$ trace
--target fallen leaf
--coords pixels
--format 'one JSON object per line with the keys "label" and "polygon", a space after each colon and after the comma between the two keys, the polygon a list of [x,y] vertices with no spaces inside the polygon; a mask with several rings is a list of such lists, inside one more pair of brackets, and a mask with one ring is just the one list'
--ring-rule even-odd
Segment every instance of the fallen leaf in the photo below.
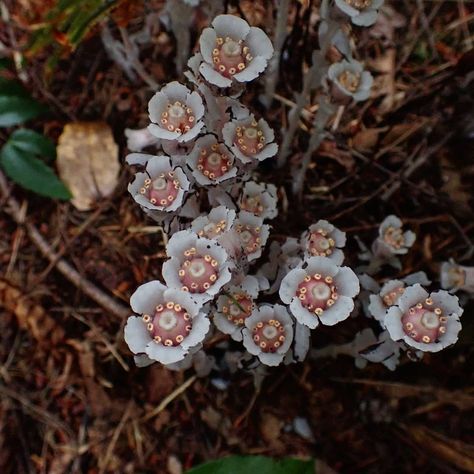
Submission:
{"label": "fallen leaf", "polygon": [[20,328],[28,332],[40,343],[56,344],[64,339],[64,330],[45,311],[42,306],[38,305],[22,293],[19,288],[15,287],[5,280],[0,279],[0,306],[14,314],[17,319]]}
{"label": "fallen leaf", "polygon": [[269,413],[263,413],[260,425],[260,429],[263,439],[268,442],[271,447],[277,450],[283,448],[283,443],[279,440],[284,423],[281,419],[274,415]]}
{"label": "fallen leaf", "polygon": [[385,127],[383,128],[373,128],[365,129],[360,131],[354,136],[352,140],[352,147],[361,152],[368,152],[374,149],[378,142],[380,133],[385,131],[388,129]]}
{"label": "fallen leaf", "polygon": [[91,209],[97,201],[110,195],[117,185],[120,166],[118,159],[118,147],[114,140],[110,127],[104,123],[93,122],[89,123],[77,122],[66,125],[58,141],[57,154],[57,164],[59,173],[62,180],[67,185],[73,196],[71,202],[79,211],[86,211]]}

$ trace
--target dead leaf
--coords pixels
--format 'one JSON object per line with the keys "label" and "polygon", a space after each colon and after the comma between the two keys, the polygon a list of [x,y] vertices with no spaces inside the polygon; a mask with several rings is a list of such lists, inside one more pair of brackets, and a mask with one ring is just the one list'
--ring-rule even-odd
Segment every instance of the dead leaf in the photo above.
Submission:
{"label": "dead leaf", "polygon": [[260,425],[260,429],[263,439],[268,442],[270,446],[277,450],[283,448],[283,443],[279,439],[284,424],[282,420],[276,416],[270,413],[263,413]]}
{"label": "dead leaf", "polygon": [[28,332],[40,343],[56,344],[64,339],[64,330],[57,324],[55,320],[48,315],[42,307],[34,302],[22,293],[19,288],[12,285],[5,280],[0,279],[0,307],[4,307],[16,316],[20,328]]}
{"label": "dead leaf", "polygon": [[104,123],[93,122],[89,123],[77,122],[66,125],[58,141],[57,154],[57,164],[60,177],[66,183],[73,196],[72,203],[79,211],[86,211],[91,209],[96,201],[110,195],[117,185],[120,168],[118,157],[118,147],[114,140],[110,127]]}
{"label": "dead leaf", "polygon": [[377,145],[380,133],[385,131],[388,129],[386,127],[382,128],[377,128],[361,130],[353,137],[352,142],[352,147],[361,152],[367,152],[372,151],[375,147]]}

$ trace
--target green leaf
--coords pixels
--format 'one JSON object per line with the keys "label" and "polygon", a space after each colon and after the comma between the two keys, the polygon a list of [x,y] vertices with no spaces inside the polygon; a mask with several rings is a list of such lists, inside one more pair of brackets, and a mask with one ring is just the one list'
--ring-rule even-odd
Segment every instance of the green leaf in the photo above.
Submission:
{"label": "green leaf", "polygon": [[52,160],[56,158],[56,148],[53,142],[47,137],[32,130],[26,129],[18,129],[11,134],[9,141],[12,145],[21,150],[38,156],[48,158]]}
{"label": "green leaf", "polygon": [[21,85],[21,83],[15,80],[10,80],[0,76],[0,96],[11,96],[28,97],[29,95],[28,91]]}
{"label": "green leaf", "polygon": [[8,176],[14,181],[26,189],[36,192],[38,194],[48,197],[66,200],[71,198],[71,195],[65,186],[57,177],[51,168],[37,158],[16,147],[8,141],[3,147],[0,153],[0,163]]}
{"label": "green leaf", "polygon": [[30,98],[11,95],[0,96],[0,127],[8,127],[22,123],[37,116],[46,110],[44,106]]}
{"label": "green leaf", "polygon": [[274,459],[262,456],[231,456],[218,460],[209,462],[193,468],[186,473],[189,474],[248,474],[252,473],[261,474],[315,474],[314,461],[304,461],[290,458],[279,461]]}

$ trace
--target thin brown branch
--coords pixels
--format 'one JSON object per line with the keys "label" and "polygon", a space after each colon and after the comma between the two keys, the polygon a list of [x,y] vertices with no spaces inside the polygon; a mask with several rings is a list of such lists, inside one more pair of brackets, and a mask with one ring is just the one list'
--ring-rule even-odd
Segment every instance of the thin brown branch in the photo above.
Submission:
{"label": "thin brown branch", "polygon": [[80,290],[103,308],[113,315],[119,318],[126,318],[130,313],[128,309],[120,304],[85,278],[65,260],[58,257],[57,253],[53,251],[48,243],[32,223],[27,220],[23,224],[22,219],[21,207],[17,201],[11,196],[7,180],[0,170],[0,192],[1,198],[6,198],[6,205],[3,210],[19,225],[24,225],[27,235],[34,244],[49,261],[54,263],[59,272],[76,286]]}

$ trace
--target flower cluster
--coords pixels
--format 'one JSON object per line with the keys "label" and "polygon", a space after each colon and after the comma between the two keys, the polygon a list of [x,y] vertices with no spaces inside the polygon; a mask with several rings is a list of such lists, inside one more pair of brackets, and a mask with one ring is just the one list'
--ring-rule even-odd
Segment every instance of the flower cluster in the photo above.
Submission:
{"label": "flower cluster", "polygon": [[[233,15],[219,15],[201,34],[198,52],[188,62],[187,85],[174,81],[162,87],[148,102],[149,124],[145,131],[127,131],[131,152],[126,162],[139,168],[127,189],[141,209],[168,233],[166,248],[167,258],[162,267],[162,281],[150,281],[140,286],[131,297],[132,314],[125,325],[125,339],[139,366],[157,361],[172,369],[201,366],[200,373],[209,373],[212,365],[203,350],[213,344],[242,345],[241,359],[249,363],[275,366],[299,361],[305,358],[310,349],[311,331],[321,326],[333,326],[357,314],[361,305],[378,326],[377,336],[367,329],[346,346],[354,348],[359,366],[372,360],[394,369],[403,351],[436,352],[455,342],[461,327],[460,318],[462,311],[455,296],[443,291],[428,294],[420,285],[431,284],[424,273],[419,273],[379,283],[371,276],[387,264],[401,269],[401,258],[415,243],[415,233],[403,230],[401,219],[391,215],[383,221],[370,252],[366,247],[360,257],[370,261],[367,267],[360,267],[358,276],[345,262],[346,234],[326,220],[318,220],[298,237],[272,238],[270,221],[278,216],[278,190],[274,184],[260,182],[255,171],[262,161],[274,159],[278,151],[274,132],[263,118],[257,116],[239,101],[245,83],[258,77],[265,69],[273,54],[272,44],[264,32]],[[347,55],[345,60],[327,67],[326,76],[334,102],[366,100],[373,78]],[[336,6],[358,26],[375,21],[381,1],[336,0]],[[472,272],[466,267],[443,267],[443,286],[452,289],[472,289]],[[154,147],[153,153],[142,153],[147,147]]]}
{"label": "flower cluster", "polygon": [[[369,361],[382,363],[393,371],[397,366],[401,353],[406,352],[414,358],[421,358],[424,352],[437,352],[455,343],[461,328],[460,318],[463,312],[457,297],[443,290],[429,294],[423,287],[432,284],[424,272],[419,272],[400,278],[387,280],[380,286],[375,279],[366,274],[359,275],[361,284],[368,296],[368,302],[365,306],[366,314],[378,322],[379,328],[377,342],[361,350],[359,355]],[[394,256],[407,254],[415,239],[415,233],[402,230],[402,222],[398,217],[391,215],[386,218],[379,227],[379,234],[372,246],[373,253],[370,267],[380,269],[380,263],[393,263]],[[443,287],[450,286],[446,277],[441,282]],[[376,266],[371,265],[374,261],[378,262]]]}

